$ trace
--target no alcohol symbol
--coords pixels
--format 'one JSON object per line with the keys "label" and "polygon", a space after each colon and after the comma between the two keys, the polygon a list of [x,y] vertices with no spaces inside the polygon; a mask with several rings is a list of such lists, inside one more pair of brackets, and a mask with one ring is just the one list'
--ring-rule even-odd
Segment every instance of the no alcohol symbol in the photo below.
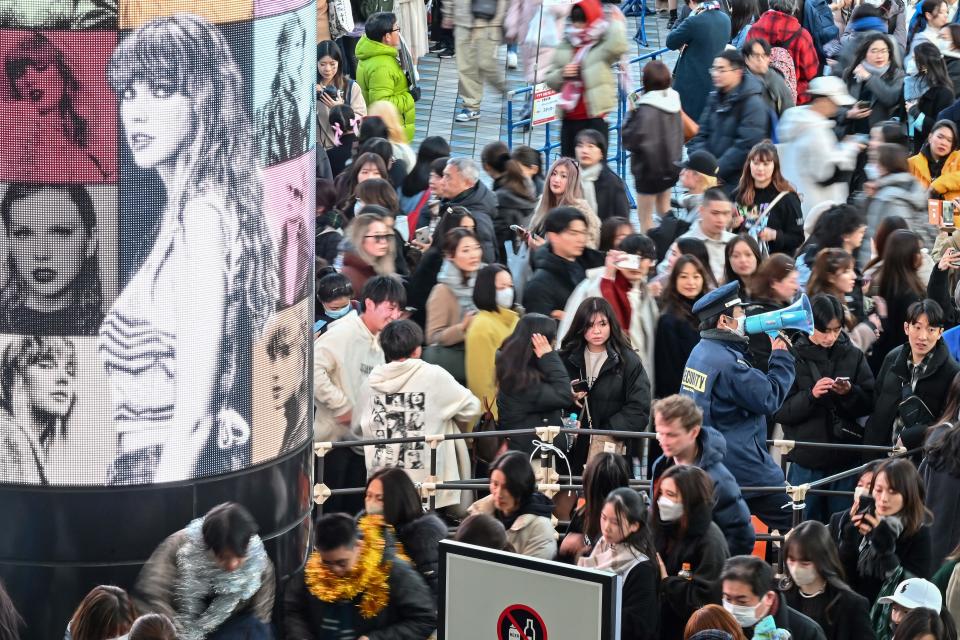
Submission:
{"label": "no alcohol symbol", "polygon": [[500,614],[497,627],[498,633],[498,640],[547,640],[547,630],[542,618],[538,613],[528,606],[517,604],[508,607]]}

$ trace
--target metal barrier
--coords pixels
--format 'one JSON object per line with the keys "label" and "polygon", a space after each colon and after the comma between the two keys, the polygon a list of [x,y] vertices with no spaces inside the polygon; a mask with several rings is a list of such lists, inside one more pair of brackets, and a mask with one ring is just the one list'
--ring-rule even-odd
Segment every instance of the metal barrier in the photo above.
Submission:
{"label": "metal barrier", "polygon": [[[437,478],[437,447],[445,441],[467,440],[525,435],[534,435],[542,442],[551,445],[559,434],[575,434],[606,435],[621,439],[654,439],[655,433],[618,430],[581,429],[550,426],[537,428],[460,433],[315,443],[315,452],[318,459],[314,501],[320,505],[333,495],[352,495],[364,492],[364,487],[330,489],[323,483],[324,471],[323,459],[328,452],[334,449],[423,442],[430,446],[428,480],[418,484],[422,499],[427,501],[431,510],[435,508],[436,490],[460,490],[487,489],[487,479],[477,478],[447,482]],[[852,495],[854,492],[829,490],[820,488],[841,479],[861,474],[868,465],[862,465],[816,481],[795,486],[788,483],[781,487],[739,487],[742,493],[773,493],[782,491],[790,497],[793,511],[793,527],[801,522],[807,494],[838,495]],[[550,449],[540,448],[540,467],[537,471],[537,489],[550,497],[561,491],[573,491],[582,488],[582,476],[561,476],[556,468],[556,457]],[[914,454],[917,450],[908,451],[903,447],[893,447],[794,441],[785,439],[766,440],[767,445],[778,448],[785,454],[795,448],[824,448],[884,454],[894,458]],[[642,478],[630,481],[630,486],[640,489],[651,489],[651,480]]]}
{"label": "metal barrier", "polygon": [[[621,179],[626,179],[628,155],[622,144],[622,128],[628,114],[627,101],[628,94],[620,87],[618,91],[618,98],[614,124],[610,125],[609,131],[617,136],[616,153],[607,157],[607,162],[614,161],[617,173]],[[524,100],[530,100],[532,105],[534,86],[528,86],[507,92],[507,146],[512,149],[514,142],[514,129],[532,127],[532,106],[530,117],[514,122],[514,98],[524,95]],[[549,167],[552,161],[552,151],[560,146],[560,141],[552,141],[552,132],[555,127],[549,122],[544,124],[545,144],[536,150],[544,154],[545,166]],[[671,50],[667,48],[661,48],[630,59],[627,64],[631,65],[658,58]],[[621,70],[619,62],[613,65],[614,72],[619,77]],[[635,201],[630,189],[626,190],[632,206],[635,206]]]}

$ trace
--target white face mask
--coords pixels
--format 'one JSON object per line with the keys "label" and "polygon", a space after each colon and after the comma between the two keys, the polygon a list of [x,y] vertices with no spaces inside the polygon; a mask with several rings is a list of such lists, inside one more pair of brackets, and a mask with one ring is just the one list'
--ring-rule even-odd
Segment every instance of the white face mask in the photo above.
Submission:
{"label": "white face mask", "polygon": [[497,289],[495,293],[496,304],[500,307],[506,308],[508,309],[512,307],[514,300],[514,288],[506,288],[504,289]]}
{"label": "white face mask", "polygon": [[665,522],[672,522],[680,519],[683,514],[683,504],[676,502],[662,495],[657,502],[661,520]]}
{"label": "white face mask", "polygon": [[819,575],[817,571],[814,567],[806,567],[796,566],[788,562],[788,569],[795,584],[799,587],[805,587],[814,583],[819,579]]}
{"label": "white face mask", "polygon": [[740,336],[745,336],[745,322],[746,316],[741,316],[736,319],[736,328],[732,331],[736,334]]}
{"label": "white face mask", "polygon": [[365,510],[367,514],[372,515],[383,515],[383,507],[382,503],[376,502],[365,502]]}
{"label": "white face mask", "polygon": [[752,606],[744,605],[736,605],[731,603],[723,599],[723,608],[734,617],[739,625],[743,628],[754,627],[761,618],[757,616],[756,611],[760,604]]}
{"label": "white face mask", "polygon": [[[878,169],[876,165],[872,163],[867,163],[864,168],[865,174],[868,180],[872,181],[876,180],[880,177]],[[870,4],[869,0],[864,0],[865,3]]]}

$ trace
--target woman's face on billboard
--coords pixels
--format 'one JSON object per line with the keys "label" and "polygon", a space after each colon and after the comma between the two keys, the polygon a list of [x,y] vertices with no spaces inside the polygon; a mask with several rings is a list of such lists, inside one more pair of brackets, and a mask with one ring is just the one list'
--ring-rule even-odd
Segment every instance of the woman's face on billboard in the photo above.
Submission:
{"label": "woman's face on billboard", "polygon": [[64,347],[49,350],[38,358],[36,362],[27,366],[22,375],[23,386],[32,409],[60,418],[64,418],[75,400],[76,362],[75,355],[72,345],[64,341]]}
{"label": "woman's face on billboard", "polygon": [[126,141],[138,166],[147,169],[155,169],[175,161],[183,147],[188,144],[193,134],[193,113],[190,98],[176,90],[172,83],[161,82],[149,83],[140,79],[131,83],[121,96],[120,115]]}
{"label": "woman's face on billboard", "polygon": [[12,265],[23,284],[24,303],[32,309],[48,312],[60,310],[70,304],[72,293],[71,286],[79,275],[84,261],[93,251],[93,242],[83,224],[79,209],[66,192],[58,189],[44,189],[13,202],[10,211],[10,223],[7,234]]}
{"label": "woman's face on billboard", "polygon": [[57,109],[64,92],[64,85],[58,69],[54,64],[38,63],[26,65],[22,74],[15,82],[16,89],[23,100],[33,104],[39,113],[43,115],[53,112]]}

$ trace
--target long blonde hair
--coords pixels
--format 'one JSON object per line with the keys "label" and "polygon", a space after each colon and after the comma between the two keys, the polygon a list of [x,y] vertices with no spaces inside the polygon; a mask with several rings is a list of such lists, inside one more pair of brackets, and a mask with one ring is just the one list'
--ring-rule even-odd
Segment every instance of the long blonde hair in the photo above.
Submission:
{"label": "long blonde hair", "polygon": [[373,223],[379,222],[390,228],[386,224],[383,217],[376,214],[369,213],[359,215],[351,221],[346,230],[348,239],[352,247],[353,252],[365,263],[371,266],[378,275],[390,275],[394,273],[395,257],[395,243],[388,241],[388,251],[384,256],[377,258],[368,253],[363,247],[364,237]]}
{"label": "long blonde hair", "polygon": [[373,103],[367,107],[367,117],[377,116],[382,119],[387,129],[389,141],[398,144],[409,144],[408,140],[401,122],[399,112],[394,104],[385,100],[381,100]]}
{"label": "long blonde hair", "polygon": [[[548,213],[555,208],[561,206],[571,206],[583,212],[587,219],[589,237],[588,244],[591,248],[596,248],[599,242],[600,222],[598,217],[584,198],[581,182],[581,173],[578,165],[571,158],[561,157],[555,161],[546,174],[546,183],[538,204],[529,224],[529,229],[537,233],[541,233],[541,228]],[[557,196],[551,191],[549,183],[551,177],[556,170],[564,166],[568,171],[567,185],[563,194]]]}

